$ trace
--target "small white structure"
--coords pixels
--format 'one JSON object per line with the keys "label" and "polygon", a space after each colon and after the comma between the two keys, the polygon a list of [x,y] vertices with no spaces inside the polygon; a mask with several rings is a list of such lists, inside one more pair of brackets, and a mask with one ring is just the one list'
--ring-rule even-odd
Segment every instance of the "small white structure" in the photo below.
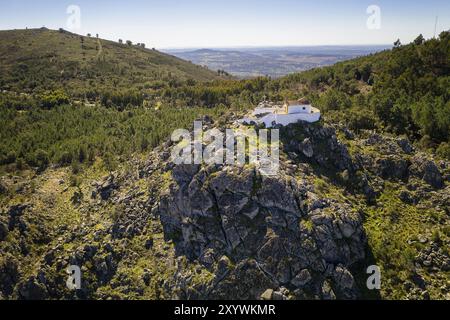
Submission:
{"label": "small white structure", "polygon": [[268,128],[278,125],[286,126],[292,123],[295,123],[299,121],[305,121],[311,123],[319,121],[321,116],[320,110],[313,107],[306,99],[301,99],[296,101],[286,101],[283,106],[269,105],[265,103],[261,103],[254,111],[251,118],[246,118],[241,120],[241,123],[248,124],[254,123],[259,124],[264,123],[267,129]]}

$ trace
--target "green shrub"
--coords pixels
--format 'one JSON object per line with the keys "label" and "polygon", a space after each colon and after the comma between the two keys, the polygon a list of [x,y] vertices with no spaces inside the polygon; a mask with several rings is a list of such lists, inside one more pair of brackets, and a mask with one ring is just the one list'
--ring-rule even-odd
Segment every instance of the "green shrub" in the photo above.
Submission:
{"label": "green shrub", "polygon": [[23,158],[18,158],[16,161],[16,166],[17,170],[21,170],[25,169],[25,162]]}
{"label": "green shrub", "polygon": [[348,127],[352,130],[357,132],[361,130],[375,130],[378,126],[378,121],[374,113],[370,111],[357,108],[353,108],[346,113],[345,117]]}
{"label": "green shrub", "polygon": [[46,151],[39,149],[36,152],[35,158],[37,167],[38,167],[39,171],[42,171],[46,169],[50,162],[48,154]]}
{"label": "green shrub", "polygon": [[69,180],[69,185],[72,187],[79,187],[81,183],[81,179],[75,174],[71,174]]}
{"label": "green shrub", "polygon": [[80,173],[81,169],[80,163],[79,163],[75,161],[73,162],[72,162],[71,166],[72,172],[75,176],[76,175]]}
{"label": "green shrub", "polygon": [[73,159],[73,155],[70,152],[66,151],[62,153],[57,161],[59,164],[63,166],[71,164]]}
{"label": "green shrub", "polygon": [[69,102],[69,98],[65,92],[61,90],[58,90],[54,91],[48,91],[44,93],[44,94],[40,96],[41,105],[43,108],[50,109],[56,106],[63,105],[61,104],[66,104]]}
{"label": "green shrub", "polygon": [[436,149],[436,153],[439,157],[450,160],[450,144],[446,142],[444,142],[439,145],[440,146]]}
{"label": "green shrub", "polygon": [[103,159],[104,165],[107,170],[111,172],[112,171],[113,171],[117,168],[118,164],[117,160],[115,158],[112,154],[108,152],[109,153],[104,154]]}
{"label": "green shrub", "polygon": [[15,151],[9,151],[5,157],[1,159],[1,164],[11,164],[15,162],[17,157]]}
{"label": "green shrub", "polygon": [[439,231],[440,230],[434,230],[432,234],[432,237],[431,238],[433,242],[440,243],[441,241],[441,235]]}

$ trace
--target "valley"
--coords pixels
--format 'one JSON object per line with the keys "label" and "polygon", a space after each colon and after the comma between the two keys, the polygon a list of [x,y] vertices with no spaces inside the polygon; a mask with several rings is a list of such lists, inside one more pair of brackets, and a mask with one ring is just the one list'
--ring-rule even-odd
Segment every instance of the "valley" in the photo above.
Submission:
{"label": "valley", "polygon": [[203,49],[193,50],[182,49],[164,50],[167,52],[181,58],[192,62],[198,65],[206,66],[212,70],[222,70],[239,78],[248,78],[262,76],[269,76],[273,78],[278,78],[293,73],[334,64],[339,62],[389,49],[392,46],[327,46],[305,47],[290,47],[246,48]]}

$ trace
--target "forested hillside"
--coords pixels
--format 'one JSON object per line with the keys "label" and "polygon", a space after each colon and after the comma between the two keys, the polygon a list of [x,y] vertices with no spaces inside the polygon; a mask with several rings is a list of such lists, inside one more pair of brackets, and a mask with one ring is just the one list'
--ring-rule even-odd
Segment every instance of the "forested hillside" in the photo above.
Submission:
{"label": "forested hillside", "polygon": [[[166,55],[140,47],[44,29],[0,32],[0,247],[0,299],[358,299],[450,299],[450,245],[449,203],[450,159],[449,144],[449,32],[427,41],[419,36],[414,43],[369,56],[274,80],[266,77],[238,81]],[[243,167],[206,165],[175,166],[168,159],[174,146],[167,141],[174,128],[190,128],[194,119],[201,119],[206,129],[238,126],[234,123],[264,98],[277,102],[307,96],[324,113],[321,122],[292,124],[281,129],[280,172],[276,177],[263,177],[252,163]],[[66,288],[67,265],[82,266],[83,290],[71,291]],[[366,267],[371,265],[381,267],[382,289],[368,292]]]}
{"label": "forested hillside", "polygon": [[323,112],[326,118],[347,123],[351,130],[372,129],[406,135],[424,149],[429,149],[442,157],[450,157],[449,134],[450,130],[449,73],[449,32],[442,33],[439,38],[426,41],[420,36],[408,46],[397,43],[395,49],[326,67],[288,76],[280,79],[258,78],[250,80],[217,80],[224,76],[158,52],[127,44],[122,44],[71,34],[64,31],[41,30],[0,31],[1,80],[0,108],[1,116],[1,164],[19,168],[29,166],[43,168],[52,163],[61,165],[83,163],[98,156],[109,159],[119,155],[148,150],[167,137],[174,128],[184,127],[196,117],[206,114],[220,115],[227,112],[237,112],[251,108],[265,96],[275,101],[306,96]]}
{"label": "forested hillside", "polygon": [[2,75],[0,82],[1,88],[17,92],[33,93],[45,90],[63,89],[73,96],[93,98],[106,94],[114,95],[117,89],[124,89],[137,91],[145,89],[149,91],[187,80],[196,81],[206,81],[221,78],[217,73],[167,54],[162,53],[151,48],[147,48],[142,44],[134,44],[128,41],[115,42],[101,39],[96,35],[82,36],[62,30],[56,31],[43,28],[39,29],[0,31],[0,49],[1,63],[0,68]]}
{"label": "forested hillside", "polygon": [[304,94],[309,96],[316,106],[326,113],[336,110],[337,119],[345,119],[353,129],[375,129],[386,130],[398,134],[405,134],[414,140],[419,140],[424,148],[438,148],[438,152],[443,156],[450,156],[449,136],[450,132],[450,32],[442,32],[439,38],[425,41],[421,35],[411,44],[403,45],[399,43],[391,50],[326,67],[292,75],[271,84],[279,96]]}

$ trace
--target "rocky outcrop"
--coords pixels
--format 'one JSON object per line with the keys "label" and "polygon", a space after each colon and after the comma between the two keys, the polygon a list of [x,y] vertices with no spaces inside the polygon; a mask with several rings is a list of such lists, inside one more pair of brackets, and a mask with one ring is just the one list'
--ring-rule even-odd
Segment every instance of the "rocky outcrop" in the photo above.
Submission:
{"label": "rocky outcrop", "polygon": [[[226,297],[236,299],[259,298],[268,288],[278,290],[283,286],[292,297],[302,298],[322,294],[323,282],[330,278],[335,291],[340,298],[356,298],[358,293],[348,267],[364,258],[365,237],[360,214],[348,205],[325,199],[312,207],[307,206],[308,187],[282,172],[276,177],[264,177],[251,167],[242,168],[222,166],[175,166],[172,173],[173,182],[161,199],[158,210],[167,239],[174,240],[179,254],[201,261],[207,267],[212,267],[225,255],[238,265],[209,292],[209,297]],[[251,288],[246,286],[246,279],[251,280]]]}
{"label": "rocky outcrop", "polygon": [[3,180],[0,180],[0,195],[3,195],[8,193],[8,188],[6,184]]}
{"label": "rocky outcrop", "polygon": [[404,153],[409,154],[411,154],[414,150],[410,142],[407,138],[399,138],[397,141],[397,143],[400,147]]}
{"label": "rocky outcrop", "polygon": [[21,299],[28,300],[44,300],[49,297],[46,289],[44,285],[37,279],[34,277],[30,277],[27,281],[20,283],[18,287],[19,298]]}
{"label": "rocky outcrop", "polygon": [[10,218],[9,219],[8,226],[9,230],[13,230],[14,228],[18,228],[22,231],[24,231],[28,228],[25,222],[22,218],[22,217],[24,213],[29,207],[29,205],[25,204],[21,204],[19,205],[15,205],[10,207],[5,215]]}
{"label": "rocky outcrop", "polygon": [[381,158],[377,159],[374,167],[376,174],[384,179],[396,179],[403,180],[408,177],[408,171],[409,163],[408,161],[397,156],[387,156],[389,157]]}
{"label": "rocky outcrop", "polygon": [[[350,202],[325,197],[317,192],[314,184],[308,179],[316,170],[332,176],[339,172],[339,183],[346,183],[347,189],[363,194],[372,205],[383,190],[385,181],[409,186],[399,194],[400,201],[415,206],[425,189],[421,188],[411,192],[416,180],[410,181],[411,177],[416,177],[434,186],[439,187],[439,170],[430,159],[420,160],[410,156],[415,151],[408,140],[403,138],[398,139],[374,134],[363,140],[352,135],[353,142],[378,152],[356,153],[352,159],[346,145],[338,141],[335,129],[331,127],[300,124],[281,128],[283,150],[290,159],[281,162],[281,170],[277,177],[265,177],[260,175],[257,169],[247,166],[243,168],[210,165],[170,166],[172,181],[162,196],[156,211],[162,223],[166,240],[171,240],[176,244],[177,254],[198,262],[213,273],[215,277],[209,285],[188,296],[199,298],[266,299],[354,299],[360,295],[351,267],[365,259],[366,236],[362,224],[362,213],[354,209]],[[224,260],[231,262],[223,264]]]}
{"label": "rocky outcrop", "polygon": [[335,127],[327,126],[319,126],[312,124],[303,123],[299,124],[294,124],[281,128],[281,138],[285,151],[297,153],[304,156],[308,162],[321,166],[322,168],[340,171],[348,170],[350,172],[354,172],[355,168],[354,164],[346,146],[337,139]]}
{"label": "rocky outcrop", "polygon": [[93,185],[94,189],[92,192],[92,198],[96,198],[98,194],[103,201],[108,200],[111,196],[114,191],[119,188],[119,184],[117,182],[117,177],[113,175],[109,175],[104,181],[100,182],[94,182]]}
{"label": "rocky outcrop", "polygon": [[[96,181],[86,180],[77,188],[68,188],[61,176],[36,177],[37,187],[28,201],[22,205],[15,201],[0,209],[0,299],[125,299],[129,298],[172,299],[346,299],[365,298],[361,280],[365,276],[367,243],[363,223],[368,234],[386,232],[386,250],[391,250],[395,242],[395,254],[406,247],[405,268],[398,267],[408,278],[404,280],[405,298],[448,297],[448,289],[441,275],[449,270],[447,225],[449,202],[448,184],[449,162],[441,161],[437,167],[430,155],[416,153],[407,140],[369,132],[355,133],[345,129],[338,133],[334,127],[315,124],[299,124],[282,127],[280,169],[278,176],[264,177],[255,166],[191,165],[173,165],[169,160],[172,144],[168,142],[152,151],[147,159],[131,158],[126,168]],[[66,287],[67,265],[80,265],[83,275],[82,290],[69,291]],[[413,234],[404,239],[392,237],[389,228],[400,230],[400,223],[410,223],[409,217],[413,217],[411,231],[422,230],[427,237],[417,237]],[[61,195],[57,200],[43,192],[42,181],[49,185],[56,182]],[[53,216],[53,205],[56,213],[67,208],[70,213],[61,222]],[[388,297],[393,284],[387,278],[382,298]],[[369,264],[385,263],[378,252],[377,259]],[[81,194],[75,201],[69,199],[75,191]],[[403,284],[396,282],[396,292],[401,292]],[[42,211],[43,204],[51,209]],[[387,227],[382,225],[389,216]],[[91,192],[93,197],[82,196]],[[32,260],[33,270],[28,269]]]}
{"label": "rocky outcrop", "polygon": [[412,164],[410,168],[410,173],[415,176],[423,180],[427,183],[435,188],[442,188],[444,185],[444,181],[441,173],[436,164],[431,160],[422,155],[418,155],[412,158]]}
{"label": "rocky outcrop", "polygon": [[448,254],[444,248],[440,246],[438,242],[433,242],[425,248],[417,255],[415,260],[426,268],[430,268],[430,269],[434,268],[435,271],[439,271],[446,272],[450,271],[450,258]]}
{"label": "rocky outcrop", "polygon": [[299,145],[299,149],[306,157],[311,158],[313,157],[314,153],[313,146],[309,138],[307,138]]}
{"label": "rocky outcrop", "polygon": [[[360,151],[367,147],[370,148],[365,152],[354,154],[356,166],[363,169],[384,180],[410,182],[419,179],[436,189],[441,189],[445,187],[445,182],[446,178],[443,173],[446,167],[446,161],[441,161],[439,167],[429,154],[418,152],[416,153],[414,148],[407,138],[398,138],[386,136],[374,133],[370,133],[367,139],[355,140],[351,143],[358,145]],[[404,197],[405,203],[412,202]]]}

